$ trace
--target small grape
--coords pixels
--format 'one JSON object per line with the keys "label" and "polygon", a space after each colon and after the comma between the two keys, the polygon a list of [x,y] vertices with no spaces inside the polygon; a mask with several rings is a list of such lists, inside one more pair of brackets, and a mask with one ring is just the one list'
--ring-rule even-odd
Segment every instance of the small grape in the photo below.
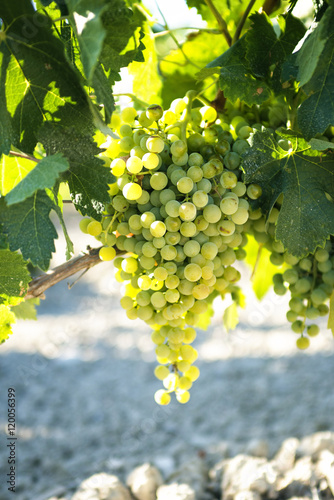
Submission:
{"label": "small grape", "polygon": [[310,342],[309,338],[305,337],[301,337],[297,339],[296,344],[299,349],[303,350],[308,348],[310,344]]}
{"label": "small grape", "polygon": [[101,260],[105,261],[109,261],[113,260],[116,255],[116,250],[112,247],[102,247],[99,251],[99,256]]}
{"label": "small grape", "polygon": [[162,405],[168,405],[170,402],[171,398],[170,394],[166,391],[162,389],[159,390],[155,392],[154,398],[157,404]]}

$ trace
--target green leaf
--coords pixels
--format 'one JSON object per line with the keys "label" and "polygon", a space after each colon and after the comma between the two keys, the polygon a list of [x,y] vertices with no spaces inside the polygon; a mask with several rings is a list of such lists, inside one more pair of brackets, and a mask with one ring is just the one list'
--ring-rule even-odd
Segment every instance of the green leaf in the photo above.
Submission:
{"label": "green leaf", "polygon": [[[222,36],[212,35],[206,32],[190,33],[182,45],[181,49],[172,50],[160,61],[159,68],[162,76],[163,88],[162,90],[163,104],[167,108],[173,99],[178,98],[186,93],[190,88],[199,91],[206,85],[212,82],[212,78],[206,82],[203,81],[199,82],[197,76],[198,72],[214,59],[220,55],[226,49],[227,45],[225,40]],[[156,42],[158,52],[162,51],[166,44],[168,44],[168,35],[164,37],[159,37]],[[205,93],[208,99],[214,99],[216,91],[215,86],[211,86],[211,93]],[[174,48],[175,42],[170,39],[170,43]]]}
{"label": "green leaf", "polygon": [[259,201],[264,212],[269,213],[279,196],[283,193],[283,201],[277,223],[276,232],[276,239],[281,241],[288,252],[297,257],[301,257],[314,252],[317,246],[323,246],[329,235],[334,234],[334,204],[326,198],[326,193],[334,197],[334,154],[323,155],[312,150],[305,140],[297,137],[290,133],[279,132],[278,136],[289,140],[292,145],[292,152],[282,150],[272,135],[266,132],[254,134],[251,144],[251,148],[243,155],[243,168],[245,172],[245,182],[256,183],[262,187],[263,193]]}
{"label": "green leaf", "polygon": [[8,206],[23,201],[33,195],[35,191],[53,187],[60,173],[63,172],[69,168],[69,164],[66,158],[63,157],[61,153],[57,153],[57,154],[43,158],[35,167],[35,168],[28,173],[21,182],[14,187],[6,196],[6,202]]}
{"label": "green leaf", "polygon": [[33,265],[39,267],[44,271],[48,269],[49,263],[51,258],[51,254],[55,251],[54,240],[58,236],[55,228],[49,217],[50,211],[54,208],[54,204],[44,191],[37,191],[34,195],[22,202],[8,207],[5,204],[3,199],[0,199],[0,222],[4,225],[4,230],[7,235],[9,247],[12,251],[20,250],[25,261],[30,260]]}
{"label": "green leaf", "polygon": [[25,178],[27,174],[33,170],[36,165],[36,162],[28,159],[29,158],[22,158],[13,156],[9,156],[3,155],[0,161],[0,193],[3,197],[8,193]]}
{"label": "green leaf", "polygon": [[261,78],[255,77],[252,73],[245,58],[245,54],[247,49],[247,42],[245,35],[240,39],[229,49],[219,57],[210,63],[207,67],[221,67],[220,86],[224,93],[225,97],[235,102],[239,99],[249,105],[260,104],[265,101],[270,97],[270,89],[267,83]]}
{"label": "green leaf", "polygon": [[324,151],[328,149],[334,149],[334,143],[333,143],[329,141],[321,140],[316,138],[312,138],[309,142],[310,145],[313,150],[320,151]]}
{"label": "green leaf", "polygon": [[[325,46],[312,77],[303,88],[308,97],[299,107],[297,114],[298,125],[302,133],[308,140],[317,134],[322,133],[326,130],[328,126],[334,124],[334,33],[333,30],[328,38]],[[327,12],[331,11],[334,24],[334,8],[330,8]]]}
{"label": "green leaf", "polygon": [[239,322],[239,317],[237,308],[237,304],[235,302],[231,302],[233,303],[225,309],[223,316],[223,324],[227,332],[231,331],[229,330],[234,330]]}
{"label": "green leaf", "polygon": [[196,328],[206,331],[210,325],[211,324],[211,320],[214,314],[214,310],[212,304],[213,303],[209,303],[207,308],[205,312],[200,315],[200,318],[198,323],[196,324]]}
{"label": "green leaf", "polygon": [[154,39],[146,26],[143,42],[146,48],[143,52],[144,60],[144,65],[140,62],[132,62],[128,67],[129,74],[133,76],[133,85],[132,90],[135,95],[144,101],[150,103],[152,96],[159,96],[162,86],[162,82],[158,72],[158,63],[157,54],[155,50]]}
{"label": "green leaf", "polygon": [[[0,17],[4,23],[5,32],[0,42],[0,60],[1,70],[0,89],[1,103],[11,116],[11,126],[6,134],[7,151],[9,141],[22,151],[32,154],[36,145],[38,132],[44,121],[51,121],[55,123],[61,121],[80,130],[93,130],[93,123],[86,95],[81,86],[78,74],[72,68],[65,57],[63,44],[54,34],[50,18],[40,12],[35,12],[30,2],[21,2],[13,8],[11,2],[0,2]],[[2,112],[5,122],[1,125],[3,130],[8,124],[8,116]]]}
{"label": "green leaf", "polygon": [[4,342],[4,341],[8,339],[9,335],[13,333],[11,327],[11,323],[15,323],[15,316],[11,311],[9,307],[5,305],[0,305],[0,344]]}
{"label": "green leaf", "polygon": [[246,35],[247,45],[246,57],[249,63],[251,70],[255,76],[267,78],[276,66],[279,71],[275,72],[277,77],[280,73],[280,69],[283,62],[294,49],[299,40],[305,35],[305,28],[302,22],[298,19],[290,15],[285,18],[281,15],[280,20],[280,26],[281,32],[278,38],[270,20],[265,13],[256,13],[251,16],[252,26]]}
{"label": "green leaf", "polygon": [[81,51],[81,58],[85,74],[89,83],[92,83],[93,76],[103,44],[106,35],[106,31],[103,25],[101,17],[103,12],[108,6],[108,0],[94,0],[94,3],[90,0],[67,0],[67,5],[69,10],[71,23],[74,28],[75,32]]}
{"label": "green leaf", "polygon": [[196,78],[199,80],[203,80],[211,76],[218,75],[220,74],[220,69],[219,67],[215,67],[211,68],[211,67],[209,68],[205,68],[201,69],[197,74],[196,72]]}
{"label": "green leaf", "polygon": [[301,86],[305,85],[311,78],[317,66],[320,57],[325,45],[326,40],[325,40],[320,25],[316,29],[312,25],[313,30],[312,33],[306,38],[301,48],[296,55],[295,64],[298,68],[297,78],[299,81]]}
{"label": "green leaf", "polygon": [[70,163],[70,168],[62,174],[62,180],[68,182],[72,200],[76,208],[83,216],[87,215],[99,219],[104,209],[104,205],[110,202],[110,197],[108,192],[109,184],[113,182],[115,178],[111,173],[109,168],[106,168],[103,161],[95,156],[101,152],[101,151],[93,141],[91,137],[82,135],[73,129],[67,130],[54,129],[49,126],[44,129],[43,134],[41,134],[40,139],[48,154],[52,155],[57,151],[61,151]]}
{"label": "green leaf", "polygon": [[128,8],[123,0],[109,0],[108,7],[102,14],[102,21],[106,34],[100,54],[100,61],[103,65],[105,70],[111,72],[110,76],[116,80],[120,79],[118,74],[121,68],[126,66],[133,61],[143,61],[143,51],[145,47],[141,41],[142,34],[139,30],[145,18],[138,9],[132,10]]}
{"label": "green leaf", "polygon": [[92,84],[94,88],[97,102],[103,105],[104,108],[105,120],[106,123],[110,123],[112,113],[115,108],[114,100],[112,92],[112,87],[114,80],[110,81],[101,64],[98,64],[94,72],[92,79]]}
{"label": "green leaf", "polygon": [[245,248],[247,255],[245,261],[253,271],[251,280],[252,282],[252,287],[257,298],[260,300],[264,297],[272,286],[272,276],[277,273],[277,266],[274,266],[270,261],[271,252],[257,242],[253,236],[247,234],[248,242]]}
{"label": "green leaf", "polygon": [[31,280],[30,275],[27,269],[27,262],[25,262],[20,254],[12,252],[9,250],[0,249],[0,294],[5,294],[9,296],[13,296],[20,297],[26,294],[30,280]]}
{"label": "green leaf", "polygon": [[31,320],[37,320],[37,315],[36,306],[38,306],[40,302],[40,298],[33,298],[35,299],[30,299],[22,301],[21,303],[17,305],[12,307],[11,310],[15,315],[16,319]]}

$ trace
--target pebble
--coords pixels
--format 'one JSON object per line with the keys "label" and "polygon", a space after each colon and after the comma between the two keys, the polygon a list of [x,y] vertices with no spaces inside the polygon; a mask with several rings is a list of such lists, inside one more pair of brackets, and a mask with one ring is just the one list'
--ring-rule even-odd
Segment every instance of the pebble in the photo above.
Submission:
{"label": "pebble", "polygon": [[196,498],[195,492],[189,485],[183,484],[172,484],[168,485],[164,485],[158,488],[157,493],[157,500],[195,500]]}
{"label": "pebble", "polygon": [[131,500],[131,496],[128,490],[116,476],[103,473],[99,473],[93,475],[81,483],[77,492],[73,496],[71,500]]}
{"label": "pebble", "polygon": [[134,497],[138,500],[156,500],[156,492],[159,486],[163,485],[163,479],[158,469],[148,463],[146,463],[134,469],[130,474],[127,479],[126,484],[130,489]]}
{"label": "pebble", "polygon": [[264,458],[252,457],[245,455],[237,455],[236,457],[226,460],[223,469],[222,488],[224,500],[233,500],[236,494],[243,491],[253,491],[261,495],[268,495],[274,498],[273,491],[274,493],[273,485],[277,478],[277,474],[271,464]]}

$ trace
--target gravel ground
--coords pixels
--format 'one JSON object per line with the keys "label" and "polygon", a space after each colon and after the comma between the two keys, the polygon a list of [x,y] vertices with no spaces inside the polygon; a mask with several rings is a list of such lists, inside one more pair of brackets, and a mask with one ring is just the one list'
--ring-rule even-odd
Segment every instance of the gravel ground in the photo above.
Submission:
{"label": "gravel ground", "polygon": [[[7,435],[7,389],[12,386],[16,389],[17,455],[16,499],[25,500],[45,500],[78,486],[82,480],[97,472],[113,473],[123,480],[132,468],[145,462],[155,463],[165,477],[182,463],[203,452],[219,457],[227,453],[231,456],[247,450],[254,440],[266,440],[269,445],[269,456],[275,453],[283,440],[291,436],[300,438],[321,430],[334,430],[334,397],[333,386],[334,346],[333,337],[323,324],[321,336],[314,339],[308,352],[296,352],[295,337],[285,323],[286,299],[270,295],[260,304],[251,296],[248,306],[241,314],[241,322],[234,332],[227,334],[221,326],[222,305],[218,303],[212,325],[207,332],[200,332],[194,345],[199,351],[200,377],[191,390],[191,401],[184,406],[173,402],[167,407],[158,407],[153,400],[153,393],[161,386],[152,373],[155,365],[149,330],[145,324],[128,320],[119,305],[119,284],[114,280],[112,265],[104,263],[89,272],[69,291],[65,282],[46,291],[46,300],[40,305],[38,322],[19,321],[14,329],[15,335],[0,348],[0,453],[1,473],[0,498],[5,500],[14,496],[7,489],[8,458]],[[70,211],[67,216],[72,237],[83,249],[90,241],[76,231],[77,216]],[[61,239],[57,247],[61,256],[54,259],[53,266],[61,263],[64,243]]]}

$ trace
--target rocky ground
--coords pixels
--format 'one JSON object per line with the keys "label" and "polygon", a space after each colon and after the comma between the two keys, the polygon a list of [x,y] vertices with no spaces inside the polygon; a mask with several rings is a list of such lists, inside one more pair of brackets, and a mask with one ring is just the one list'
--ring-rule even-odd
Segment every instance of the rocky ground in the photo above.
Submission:
{"label": "rocky ground", "polygon": [[[72,499],[77,500],[129,500],[129,489],[125,485],[127,481],[139,500],[154,500],[159,485],[157,500],[208,500],[221,497],[223,490],[225,499],[250,500],[297,497],[324,500],[334,497],[334,341],[324,322],[320,337],[314,338],[308,352],[296,352],[295,337],[285,322],[286,298],[278,298],[270,294],[261,304],[251,297],[236,330],[228,335],[221,326],[222,305],[218,303],[212,325],[207,332],[200,332],[194,346],[199,350],[200,377],[191,390],[191,400],[185,406],[173,402],[167,407],[158,407],[153,400],[153,393],[161,386],[152,374],[155,364],[149,329],[143,324],[129,321],[119,306],[120,288],[113,278],[112,266],[104,263],[89,272],[70,290],[62,283],[47,291],[36,322],[18,322],[13,337],[0,348],[0,454],[1,472],[0,499],[15,498],[22,500]],[[16,389],[17,457],[16,495],[7,490],[8,457],[7,436],[7,393],[9,386]],[[79,239],[78,250],[88,243],[76,230],[77,218],[70,212],[67,216],[73,240]],[[143,466],[133,474],[129,481],[128,475],[138,466]],[[62,255],[53,261],[55,266],[63,260]],[[58,250],[62,253],[64,243],[60,240]],[[138,484],[147,485],[140,493]]]}

